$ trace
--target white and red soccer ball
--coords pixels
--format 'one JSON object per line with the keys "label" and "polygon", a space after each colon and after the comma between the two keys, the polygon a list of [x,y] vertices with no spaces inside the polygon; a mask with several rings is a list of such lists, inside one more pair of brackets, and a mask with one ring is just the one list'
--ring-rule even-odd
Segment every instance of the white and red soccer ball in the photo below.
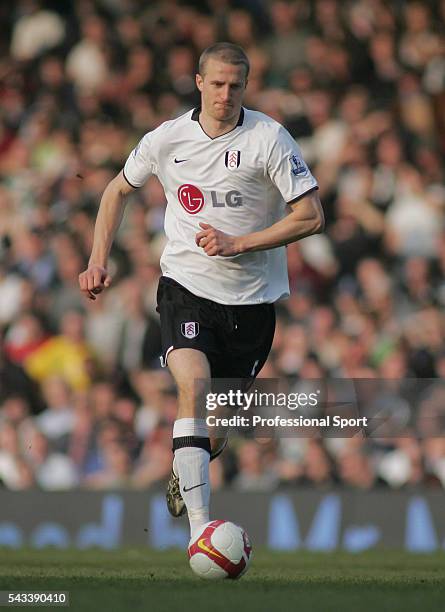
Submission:
{"label": "white and red soccer ball", "polygon": [[195,536],[188,548],[188,553],[190,565],[195,574],[203,578],[212,579],[236,579],[240,577],[247,571],[252,555],[252,548],[246,533],[242,528],[229,521],[215,520],[204,525],[201,529],[199,535]]}

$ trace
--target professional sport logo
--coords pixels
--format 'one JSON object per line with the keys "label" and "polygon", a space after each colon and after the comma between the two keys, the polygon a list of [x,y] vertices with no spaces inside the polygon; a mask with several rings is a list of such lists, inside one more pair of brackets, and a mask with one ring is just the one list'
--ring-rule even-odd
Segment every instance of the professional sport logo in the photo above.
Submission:
{"label": "professional sport logo", "polygon": [[184,209],[190,214],[195,214],[202,210],[205,202],[203,193],[196,186],[189,184],[182,184],[178,189],[178,197],[179,201]]}
{"label": "professional sport logo", "polygon": [[192,339],[198,336],[199,332],[199,323],[197,322],[185,322],[181,323],[181,332],[184,337],[188,339]]}
{"label": "professional sport logo", "polygon": [[240,163],[240,151],[238,150],[230,150],[225,153],[225,166],[230,170],[235,170],[239,167]]}

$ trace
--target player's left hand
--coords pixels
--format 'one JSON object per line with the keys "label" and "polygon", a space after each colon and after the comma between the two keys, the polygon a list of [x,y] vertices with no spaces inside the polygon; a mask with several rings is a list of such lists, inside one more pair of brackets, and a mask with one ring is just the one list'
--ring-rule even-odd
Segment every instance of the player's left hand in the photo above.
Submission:
{"label": "player's left hand", "polygon": [[209,224],[201,222],[199,226],[203,229],[195,235],[195,241],[197,246],[202,248],[208,256],[213,256],[217,255],[226,257],[236,255],[240,253],[239,249],[237,245],[236,237],[232,236],[214,228]]}

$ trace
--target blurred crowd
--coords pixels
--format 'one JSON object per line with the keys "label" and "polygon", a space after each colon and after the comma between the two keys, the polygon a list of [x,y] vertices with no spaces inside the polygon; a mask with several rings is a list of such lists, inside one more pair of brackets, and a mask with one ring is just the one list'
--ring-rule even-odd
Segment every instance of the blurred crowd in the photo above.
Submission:
{"label": "blurred crowd", "polygon": [[[287,247],[292,295],[277,306],[278,322],[272,353],[260,376],[271,378],[376,378],[399,379],[445,377],[445,216],[445,0],[210,0],[205,1],[79,0],[75,2],[3,0],[0,7],[0,425],[0,481],[7,489],[144,488],[167,479],[171,468],[171,431],[176,412],[176,395],[169,372],[159,367],[160,333],[155,305],[166,201],[162,188],[154,177],[128,198],[127,210],[111,254],[112,287],[93,303],[78,291],[78,276],[88,261],[99,198],[108,181],[121,169],[130,151],[144,133],[198,105],[194,77],[200,51],[218,40],[228,40],[244,47],[252,64],[244,106],[264,112],[281,122],[299,142],[318,183],[327,221],[325,233]],[[359,436],[341,439],[237,440],[210,468],[214,488],[229,486],[242,490],[270,490],[282,486],[342,484],[349,487],[445,485],[445,440],[440,427],[421,437],[409,418],[404,431],[383,441]],[[428,403],[429,409],[441,417],[445,402],[440,395]]]}

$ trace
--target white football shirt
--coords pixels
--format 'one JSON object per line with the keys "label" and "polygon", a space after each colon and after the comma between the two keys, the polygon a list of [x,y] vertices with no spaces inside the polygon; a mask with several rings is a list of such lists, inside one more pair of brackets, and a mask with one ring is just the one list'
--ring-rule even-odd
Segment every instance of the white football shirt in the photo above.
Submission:
{"label": "white football shirt", "polygon": [[199,108],[163,124],[143,137],[126,161],[123,174],[130,185],[140,188],[151,174],[157,175],[164,189],[167,200],[165,230],[168,241],[161,258],[162,275],[172,278],[196,295],[219,303],[232,305],[270,303],[289,295],[286,254],[285,247],[242,254],[233,257],[209,256],[195,244],[195,234],[201,230],[199,222],[208,223],[217,229],[232,235],[242,235],[263,230],[281,219],[285,214],[285,204],[294,201],[317,188],[317,183],[303,160],[299,147],[283,126],[263,113],[242,109],[236,127],[230,132],[212,139],[203,130],[198,120]]}

